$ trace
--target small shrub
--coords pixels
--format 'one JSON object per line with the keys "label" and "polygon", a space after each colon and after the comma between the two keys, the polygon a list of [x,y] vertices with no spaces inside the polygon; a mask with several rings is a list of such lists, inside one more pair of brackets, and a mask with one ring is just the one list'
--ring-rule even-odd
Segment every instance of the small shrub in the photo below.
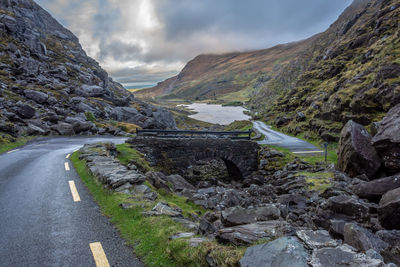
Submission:
{"label": "small shrub", "polygon": [[89,121],[94,122],[96,119],[93,113],[89,111],[87,112],[85,112],[86,119]]}

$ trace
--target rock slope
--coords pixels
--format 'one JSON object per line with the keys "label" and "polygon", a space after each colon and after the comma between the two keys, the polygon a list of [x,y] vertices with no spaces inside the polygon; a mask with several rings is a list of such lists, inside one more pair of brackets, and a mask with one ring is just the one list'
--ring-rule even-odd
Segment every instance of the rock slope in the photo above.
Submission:
{"label": "rock slope", "polygon": [[117,133],[122,131],[110,125],[110,121],[122,121],[137,125],[144,128],[175,128],[175,122],[170,113],[160,108],[148,105],[138,100],[118,83],[114,82],[96,61],[86,55],[76,36],[62,26],[48,13],[32,0],[2,0],[0,6],[0,131],[15,137],[22,135],[44,135],[51,134],[58,135]]}

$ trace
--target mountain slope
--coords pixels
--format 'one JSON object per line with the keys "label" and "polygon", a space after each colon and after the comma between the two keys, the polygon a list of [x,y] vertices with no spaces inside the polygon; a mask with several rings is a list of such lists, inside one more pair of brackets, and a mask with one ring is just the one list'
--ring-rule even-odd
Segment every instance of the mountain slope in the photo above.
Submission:
{"label": "mountain slope", "polygon": [[248,105],[257,117],[275,124],[294,134],[302,133],[329,141],[337,140],[337,136],[344,123],[352,119],[364,125],[371,125],[380,119],[392,107],[400,101],[400,91],[399,87],[400,65],[399,23],[400,5],[398,0],[355,0],[327,30],[306,40],[259,51],[221,55],[202,55],[189,62],[180,74],[140,93],[140,97],[154,96],[175,97],[193,100],[201,99],[248,100]]}
{"label": "mountain slope", "polygon": [[189,62],[178,75],[160,83],[155,87],[143,90],[137,92],[138,97],[152,97],[169,95],[169,97],[176,97],[194,100],[195,99],[209,99],[227,94],[245,90],[248,96],[255,92],[257,88],[253,88],[253,84],[262,82],[270,79],[273,74],[282,66],[287,65],[289,60],[301,55],[315,38],[315,37],[303,41],[280,45],[268,49],[250,52],[240,53],[233,53],[218,55],[200,55]]}
{"label": "mountain slope", "polygon": [[128,122],[142,127],[169,128],[175,128],[175,123],[170,113],[164,110],[146,104],[138,100],[118,83],[114,82],[96,61],[86,55],[76,37],[56,21],[52,16],[31,0],[5,0],[0,2],[0,131],[13,136],[30,135],[65,134],[70,135],[77,134],[116,133],[122,131],[109,124],[111,120]]}
{"label": "mountain slope", "polygon": [[[260,111],[264,119],[272,121],[293,133],[305,132],[316,133],[327,141],[337,140],[337,136],[345,122],[352,119],[364,125],[369,125],[381,119],[386,112],[400,101],[400,60],[400,46],[399,31],[400,5],[398,1],[363,1],[357,0],[351,5],[328,30],[319,36],[309,50],[313,56],[307,60],[308,66],[296,79],[293,90],[272,101],[265,101],[269,93],[268,85],[251,100],[252,107]],[[298,112],[302,112],[307,117],[304,119],[296,118]],[[269,107],[265,108],[265,102],[269,102]],[[285,75],[285,71],[278,78]]]}

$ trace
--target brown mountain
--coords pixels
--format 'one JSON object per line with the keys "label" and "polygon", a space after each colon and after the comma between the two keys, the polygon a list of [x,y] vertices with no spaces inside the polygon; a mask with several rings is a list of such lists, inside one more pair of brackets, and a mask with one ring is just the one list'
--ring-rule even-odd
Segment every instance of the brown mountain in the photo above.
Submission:
{"label": "brown mountain", "polygon": [[[259,117],[277,125],[292,133],[306,133],[312,137],[316,133],[326,140],[335,140],[344,123],[351,119],[366,125],[370,125],[381,118],[391,107],[400,102],[400,64],[399,25],[400,3],[396,0],[355,0],[326,31],[303,41],[274,47],[269,49],[251,52],[220,55],[200,55],[188,63],[180,74],[140,93],[140,97],[149,96],[179,97],[192,100],[217,98],[226,101],[250,99],[248,106],[257,113]],[[298,116],[298,111],[303,113]]]}

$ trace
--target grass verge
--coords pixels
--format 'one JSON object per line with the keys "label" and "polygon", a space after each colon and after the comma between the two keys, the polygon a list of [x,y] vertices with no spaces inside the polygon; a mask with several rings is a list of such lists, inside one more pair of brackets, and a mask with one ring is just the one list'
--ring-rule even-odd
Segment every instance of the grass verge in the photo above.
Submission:
{"label": "grass verge", "polygon": [[0,154],[10,151],[16,148],[24,145],[29,141],[37,137],[35,136],[29,136],[27,137],[21,137],[16,139],[12,141],[9,139],[0,137]]}
{"label": "grass verge", "polygon": [[[111,222],[116,226],[122,236],[130,246],[134,247],[134,252],[139,256],[146,266],[207,266],[206,255],[210,256],[216,261],[219,266],[235,266],[243,255],[245,251],[245,247],[226,246],[218,244],[213,241],[204,242],[197,247],[190,247],[186,239],[169,240],[169,237],[175,234],[189,231],[180,224],[165,216],[154,217],[144,217],[140,212],[151,209],[156,203],[136,200],[128,195],[111,192],[103,187],[89,172],[84,161],[79,160],[79,152],[74,152],[70,158],[77,172],[85,185],[89,190],[100,207],[103,214],[109,217]],[[168,202],[171,206],[179,206],[183,211],[184,215],[191,213],[201,213],[205,211],[195,205],[186,201],[186,199],[169,193],[159,191],[159,197],[158,201]],[[124,209],[120,208],[120,203],[132,203],[135,207],[128,209]]]}
{"label": "grass verge", "polygon": [[127,165],[130,163],[134,163],[142,172],[153,171],[153,169],[145,159],[143,154],[136,150],[130,147],[127,143],[123,143],[123,144],[116,145],[117,150],[118,154],[117,158],[122,164]]}

